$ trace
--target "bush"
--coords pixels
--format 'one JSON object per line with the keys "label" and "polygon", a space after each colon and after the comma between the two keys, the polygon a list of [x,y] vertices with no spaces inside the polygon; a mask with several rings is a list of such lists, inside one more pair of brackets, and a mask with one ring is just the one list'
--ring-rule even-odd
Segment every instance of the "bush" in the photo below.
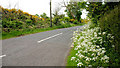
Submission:
{"label": "bush", "polygon": [[119,11],[120,13],[120,8],[119,10],[120,6],[117,6],[116,8],[112,10],[105,13],[103,17],[102,16],[98,22],[99,22],[99,25],[102,31],[107,31],[107,33],[109,33],[113,35],[114,37],[114,41],[110,44],[115,45],[115,48],[113,49],[112,50],[110,45],[109,44],[111,43],[107,44],[106,43],[106,47],[108,51],[108,53],[111,59],[110,58],[110,63],[111,65],[118,66],[120,63],[120,57],[119,59],[120,53],[120,22],[119,18],[120,14]]}
{"label": "bush", "polygon": [[93,28],[99,26],[95,23],[93,22],[89,22],[91,23],[87,23],[89,24],[89,28]]}
{"label": "bush", "polygon": [[26,22],[28,24],[32,23],[32,20],[31,19],[27,19]]}
{"label": "bush", "polygon": [[9,28],[9,24],[6,18],[2,20],[2,27],[5,28]]}
{"label": "bush", "polygon": [[[111,37],[108,33],[107,35],[106,32],[101,32],[100,29],[101,31],[100,27],[90,28],[88,27],[90,26],[85,26],[84,29],[82,28],[83,31],[81,33],[81,29],[76,30],[73,34],[73,38],[74,50],[76,53],[74,53],[74,56],[71,56],[71,61],[73,64],[77,64],[74,66],[81,66],[79,67],[84,66],[90,67],[93,66],[101,66],[99,67],[104,66],[109,66],[109,56],[108,56],[106,48],[102,46],[105,45],[107,43],[108,43],[113,40],[114,36],[111,35]],[[103,39],[106,38],[108,39],[109,37],[109,40]],[[112,48],[114,48],[113,46]]]}
{"label": "bush", "polygon": [[53,19],[53,23],[56,25],[60,25],[60,19],[59,21],[60,17],[59,16],[55,16]]}
{"label": "bush", "polygon": [[72,24],[75,20],[76,19],[70,19],[70,21]]}
{"label": "bush", "polygon": [[64,22],[69,22],[70,20],[70,18],[68,17],[64,17],[63,21],[64,19]]}
{"label": "bush", "polygon": [[73,24],[78,24],[79,23],[76,19],[75,21],[74,19]]}
{"label": "bush", "polygon": [[21,29],[23,28],[24,24],[22,21],[16,21],[16,28]]}
{"label": "bush", "polygon": [[26,22],[26,26],[32,26],[33,25],[33,21],[31,19],[27,19]]}

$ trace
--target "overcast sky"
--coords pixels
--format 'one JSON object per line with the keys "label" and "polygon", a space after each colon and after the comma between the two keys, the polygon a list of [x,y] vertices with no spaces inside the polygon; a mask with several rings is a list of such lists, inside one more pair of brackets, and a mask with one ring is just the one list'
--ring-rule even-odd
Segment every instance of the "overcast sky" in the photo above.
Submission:
{"label": "overcast sky", "polygon": [[[45,12],[47,15],[48,16],[50,16],[50,8],[49,10],[50,6],[49,4],[50,0],[0,0],[0,5],[5,8],[14,8],[15,5],[17,6],[15,7],[16,9],[20,9],[24,11],[25,12],[27,12],[33,15],[38,14],[40,15],[41,14]],[[53,12],[52,10],[53,13],[55,9],[56,8],[60,5],[58,3],[62,2],[64,0],[52,0],[52,8]],[[82,18],[86,18],[86,12],[84,9],[82,16]],[[65,11],[65,8],[61,8],[60,13],[61,13],[65,14],[64,9]],[[66,0],[64,1],[68,1],[70,0]]]}

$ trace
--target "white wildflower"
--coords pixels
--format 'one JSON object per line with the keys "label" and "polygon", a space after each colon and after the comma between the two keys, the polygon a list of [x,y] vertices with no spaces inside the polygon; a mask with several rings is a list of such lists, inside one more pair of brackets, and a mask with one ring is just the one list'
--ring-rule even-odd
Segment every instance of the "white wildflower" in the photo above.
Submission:
{"label": "white wildflower", "polygon": [[107,33],[105,32],[103,32],[103,35]]}
{"label": "white wildflower", "polygon": [[106,60],[105,62],[108,63],[110,61]]}
{"label": "white wildflower", "polygon": [[100,35],[101,35],[101,33],[97,33]]}
{"label": "white wildflower", "polygon": [[97,55],[99,56],[100,54],[98,51]]}
{"label": "white wildflower", "polygon": [[[96,60],[101,60],[103,62],[108,63],[109,62],[109,58],[106,54],[105,56],[104,54],[106,51],[104,47],[102,47],[102,43],[107,41],[104,40],[103,42],[103,38],[98,35],[104,35],[107,33],[105,32],[101,33],[100,31],[99,33],[100,27],[96,27],[93,29],[89,29],[88,30],[89,26],[85,26],[85,27],[81,33],[80,34],[81,29],[76,29],[78,30],[74,32],[73,36],[72,40],[73,39],[75,45],[76,45],[74,49],[75,50],[79,51],[74,55],[77,57],[72,57],[71,60],[76,60],[73,62],[77,62],[77,66],[81,66],[84,64],[79,60],[83,59],[87,65],[88,63],[89,65],[88,66],[92,67],[91,66],[93,65],[90,65],[90,61],[91,60],[93,60],[97,62]],[[112,39],[115,37],[110,34],[107,36]],[[96,41],[98,44],[100,41],[100,45],[96,45]],[[112,47],[114,47],[113,45]]]}
{"label": "white wildflower", "polygon": [[112,45],[112,47],[115,47],[115,45]]}
{"label": "white wildflower", "polygon": [[113,39],[114,39],[114,36],[110,37]]}
{"label": "white wildflower", "polygon": [[93,56],[95,56],[94,52],[92,55]]}
{"label": "white wildflower", "polygon": [[89,61],[89,58],[87,56],[86,61]]}
{"label": "white wildflower", "polygon": [[111,34],[108,34],[108,36],[111,36]]}
{"label": "white wildflower", "polygon": [[103,48],[102,46],[102,50],[105,50],[104,46]]}
{"label": "white wildflower", "polygon": [[80,62],[76,65],[79,66],[81,67],[83,64],[84,63]]}
{"label": "white wildflower", "polygon": [[104,59],[108,59],[110,58],[106,55],[105,54]]}
{"label": "white wildflower", "polygon": [[94,36],[97,37],[97,34]]}
{"label": "white wildflower", "polygon": [[107,51],[104,50],[102,50],[102,54],[103,54]]}
{"label": "white wildflower", "polygon": [[94,60],[95,62],[95,58],[94,56],[92,60]]}
{"label": "white wildflower", "polygon": [[76,57],[72,57],[71,60],[75,60]]}
{"label": "white wildflower", "polygon": [[98,33],[94,32],[95,35],[98,35],[96,34]]}
{"label": "white wildflower", "polygon": [[88,65],[88,67],[92,67],[92,65]]}
{"label": "white wildflower", "polygon": [[98,48],[99,48],[99,46],[95,46]]}
{"label": "white wildflower", "polygon": [[77,48],[81,48],[80,44],[78,47],[77,45]]}
{"label": "white wildflower", "polygon": [[74,50],[78,50],[77,46],[76,48],[75,46]]}

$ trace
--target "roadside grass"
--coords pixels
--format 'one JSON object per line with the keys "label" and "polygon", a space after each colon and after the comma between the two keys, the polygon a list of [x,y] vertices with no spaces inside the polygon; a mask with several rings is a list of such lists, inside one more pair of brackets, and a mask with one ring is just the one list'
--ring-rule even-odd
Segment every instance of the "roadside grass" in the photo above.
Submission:
{"label": "roadside grass", "polygon": [[75,55],[77,52],[77,50],[74,50],[74,49],[75,45],[73,48],[72,47],[67,58],[67,65],[66,63],[67,68],[69,68],[69,66],[77,66],[77,63],[71,61],[71,57],[75,56]]}
{"label": "roadside grass", "polygon": [[15,37],[17,37],[25,35],[32,34],[45,31],[53,30],[53,28],[43,28],[41,29],[26,29],[21,31],[15,30],[8,33],[7,32],[3,32],[2,35],[2,39],[7,39]]}
{"label": "roadside grass", "polygon": [[[77,25],[73,24],[69,24],[65,25],[67,24],[64,25],[51,27],[45,28],[34,29],[30,29],[18,30],[14,30],[8,33],[6,32],[2,32],[2,36],[0,36],[0,40],[3,39],[2,40],[11,38],[15,37],[24,36],[25,35],[37,33],[47,31],[58,29],[62,28],[66,28],[76,26],[81,26],[85,24],[83,23],[81,23]],[[2,37],[3,38],[1,38],[1,37]]]}
{"label": "roadside grass", "polygon": [[78,68],[77,65],[77,61],[76,63],[72,61],[71,62],[71,57],[74,57],[72,56],[77,57],[75,54],[79,51],[78,50],[74,50],[77,45],[75,44],[73,45],[75,46],[70,49],[69,56],[68,54],[66,61],[67,59],[66,68],[70,68],[68,67],[73,68]]}

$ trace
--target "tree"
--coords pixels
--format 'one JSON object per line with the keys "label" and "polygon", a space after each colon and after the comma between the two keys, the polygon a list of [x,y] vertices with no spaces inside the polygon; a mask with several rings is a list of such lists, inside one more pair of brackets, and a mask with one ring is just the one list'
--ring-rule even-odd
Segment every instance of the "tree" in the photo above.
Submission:
{"label": "tree", "polygon": [[54,11],[56,12],[53,14],[54,18],[53,17],[53,22],[55,25],[59,25],[60,23],[60,19],[64,18],[66,16],[63,14],[59,14],[59,10],[58,9]]}
{"label": "tree", "polygon": [[[77,19],[75,20],[80,21],[82,13],[83,12],[81,12],[83,8],[85,8],[86,3],[84,2],[76,2],[70,1],[68,4],[67,2],[67,6],[65,2],[64,2],[64,6],[62,7],[66,7],[65,13],[66,11],[67,13],[67,14],[70,18],[71,19]],[[64,1],[64,0],[63,0],[63,1]]]}
{"label": "tree", "polygon": [[87,9],[88,12],[89,10],[89,15],[88,13],[89,18],[92,18],[92,21],[97,24],[97,20],[99,20],[99,18],[103,16],[106,11],[114,9],[114,6],[118,5],[120,3],[118,2],[113,3],[115,2],[108,2],[103,5],[102,2],[90,2],[90,4],[86,4],[89,6],[85,9]]}
{"label": "tree", "polygon": [[44,13],[39,16],[45,19],[47,19],[49,17],[45,14],[47,13]]}
{"label": "tree", "polygon": [[37,13],[36,16],[40,17]]}

